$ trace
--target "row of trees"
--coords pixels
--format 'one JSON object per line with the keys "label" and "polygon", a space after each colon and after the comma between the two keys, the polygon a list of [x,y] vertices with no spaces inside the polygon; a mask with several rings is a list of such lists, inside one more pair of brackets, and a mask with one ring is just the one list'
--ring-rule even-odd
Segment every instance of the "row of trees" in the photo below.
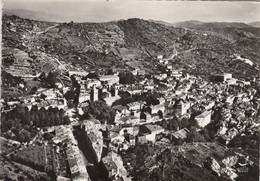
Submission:
{"label": "row of trees", "polygon": [[36,128],[37,127],[51,126],[65,124],[69,124],[70,120],[68,116],[64,116],[65,111],[63,109],[53,108],[50,107],[49,109],[41,108],[40,107],[39,111],[37,106],[33,106],[31,110],[30,110],[26,107],[22,106],[18,106],[14,109],[6,113],[2,113],[1,118],[2,125],[1,129],[2,133],[3,136],[9,139],[13,139],[22,142],[29,142],[37,133],[38,132]]}
{"label": "row of trees", "polygon": [[24,106],[19,105],[14,109],[13,110],[6,113],[3,113],[1,117],[3,131],[7,131],[11,129],[13,125],[12,122],[16,119],[17,119],[21,120],[21,124],[30,126],[32,125],[37,127],[52,126],[56,125],[69,124],[69,118],[66,116],[64,116],[65,111],[62,109],[59,110],[57,107],[55,108],[50,107],[47,109],[43,107],[42,106],[39,110],[37,106],[37,105],[32,106],[31,110],[27,109],[29,108]]}

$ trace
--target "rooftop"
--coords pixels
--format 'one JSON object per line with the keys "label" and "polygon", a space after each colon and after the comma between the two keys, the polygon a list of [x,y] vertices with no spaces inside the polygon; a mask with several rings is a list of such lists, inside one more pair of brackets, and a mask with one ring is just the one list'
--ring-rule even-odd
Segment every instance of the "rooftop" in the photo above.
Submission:
{"label": "rooftop", "polygon": [[198,118],[204,118],[208,116],[210,113],[211,115],[211,111],[204,111],[204,112],[197,116],[195,117]]}

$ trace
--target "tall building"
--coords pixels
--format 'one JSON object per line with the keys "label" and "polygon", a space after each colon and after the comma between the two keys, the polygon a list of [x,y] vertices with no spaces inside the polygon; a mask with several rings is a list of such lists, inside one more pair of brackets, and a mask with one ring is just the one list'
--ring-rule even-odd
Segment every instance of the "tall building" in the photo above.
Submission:
{"label": "tall building", "polygon": [[98,101],[98,90],[95,85],[92,87],[91,98],[91,100],[94,101]]}
{"label": "tall building", "polygon": [[118,86],[114,85],[116,86],[113,86],[111,90],[112,96],[115,96],[113,97],[118,96]]}

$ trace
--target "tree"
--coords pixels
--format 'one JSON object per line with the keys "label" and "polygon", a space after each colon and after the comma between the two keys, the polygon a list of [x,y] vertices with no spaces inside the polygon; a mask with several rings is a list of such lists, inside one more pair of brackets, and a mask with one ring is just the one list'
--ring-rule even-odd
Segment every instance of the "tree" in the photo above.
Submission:
{"label": "tree", "polygon": [[20,136],[16,138],[18,138],[18,141],[23,142],[25,141],[25,135],[23,133],[19,135]]}
{"label": "tree", "polygon": [[158,114],[161,120],[162,117],[163,119],[163,112],[160,110],[159,109]]}
{"label": "tree", "polygon": [[64,109],[60,109],[59,111],[59,115],[60,117],[64,117],[65,112]]}
{"label": "tree", "polygon": [[26,124],[29,125],[30,123],[30,112],[28,108],[29,107],[25,107],[25,114],[24,119],[26,120]]}
{"label": "tree", "polygon": [[50,126],[51,125],[51,121],[52,121],[49,115],[51,113],[48,111],[46,111],[45,123],[44,126]]}
{"label": "tree", "polygon": [[55,114],[51,111],[49,111],[49,117],[50,121],[49,126],[54,126],[55,124]]}
{"label": "tree", "polygon": [[98,75],[95,71],[94,73],[90,73],[85,77],[88,78],[95,79],[93,78],[97,79],[98,77]]}
{"label": "tree", "polygon": [[49,180],[52,181],[58,180],[57,179],[57,173],[52,169],[48,171],[47,174],[49,176]]}
{"label": "tree", "polygon": [[187,127],[190,123],[188,119],[187,118],[183,118],[180,120],[178,120],[180,130],[181,129]]}
{"label": "tree", "polygon": [[176,145],[181,145],[185,142],[183,140],[179,138],[178,140],[177,138]]}
{"label": "tree", "polygon": [[55,117],[54,122],[55,120],[55,125],[59,125],[62,124],[61,120],[59,116],[58,112],[53,114],[56,116]]}
{"label": "tree", "polygon": [[213,141],[214,137],[214,132],[207,130],[209,129],[203,128],[201,132],[201,133],[207,141]]}
{"label": "tree", "polygon": [[33,94],[35,94],[37,92],[38,88],[36,87],[34,87],[32,88],[30,93]]}
{"label": "tree", "polygon": [[69,125],[70,123],[70,121],[69,116],[65,116],[64,119],[64,124]]}
{"label": "tree", "polygon": [[75,99],[75,95],[73,91],[69,90],[71,91],[67,91],[64,96],[67,100],[74,100]]}
{"label": "tree", "polygon": [[30,132],[26,130],[23,131],[23,133],[25,138],[25,142],[26,140],[27,142],[31,140],[32,137]]}
{"label": "tree", "polygon": [[126,72],[120,72],[119,75],[119,82],[122,84],[133,84],[135,82],[135,78],[133,74],[131,73],[133,72],[128,72],[130,71]]}
{"label": "tree", "polygon": [[35,121],[34,123],[35,119],[35,111],[31,110],[30,113],[30,120],[35,126]]}
{"label": "tree", "polygon": [[40,123],[41,126],[45,126],[46,122],[45,123],[46,115],[46,109],[43,107],[41,107],[39,111],[39,115]]}
{"label": "tree", "polygon": [[59,75],[58,72],[53,72],[51,70],[46,79],[46,82],[51,86],[49,87],[54,87],[52,88],[56,87],[55,83],[58,82],[58,79],[57,79]]}
{"label": "tree", "polygon": [[187,137],[187,139],[186,137],[187,142],[204,142],[206,141],[203,135],[201,134],[197,131],[195,130],[197,129],[193,128],[190,130],[190,132]]}
{"label": "tree", "polygon": [[44,94],[42,94],[41,93],[40,98],[45,100],[46,97],[48,97]]}
{"label": "tree", "polygon": [[107,73],[105,74],[109,75],[113,75],[114,74],[113,69],[108,69]]}
{"label": "tree", "polygon": [[102,101],[94,101],[96,102],[91,102],[87,107],[83,108],[84,113],[83,118],[90,118],[92,116],[97,119],[101,121],[103,123],[105,123],[105,121],[108,121],[108,123],[114,123],[115,111],[104,102]]}

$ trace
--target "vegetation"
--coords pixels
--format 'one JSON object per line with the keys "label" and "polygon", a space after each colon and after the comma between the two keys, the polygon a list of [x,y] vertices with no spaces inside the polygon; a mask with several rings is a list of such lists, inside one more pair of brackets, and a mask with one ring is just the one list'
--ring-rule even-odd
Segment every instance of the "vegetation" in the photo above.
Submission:
{"label": "vegetation", "polygon": [[46,159],[51,158],[46,154],[51,154],[52,150],[52,148],[51,147],[41,146],[31,146],[27,148],[24,148],[21,150],[13,152],[16,154],[11,154],[10,156],[11,160],[18,162],[33,168],[36,170],[43,172],[44,172],[48,165],[46,165]]}
{"label": "vegetation", "polygon": [[7,72],[2,69],[1,73],[2,81],[3,86],[10,87],[14,87],[20,84],[21,83],[25,84],[24,83],[24,81],[19,77],[12,76],[11,74]]}
{"label": "vegetation", "polygon": [[[223,177],[219,178],[206,169],[202,167],[200,167],[195,164],[189,159],[182,156],[183,152],[179,152],[177,146],[176,149],[153,145],[145,144],[147,145],[141,145],[137,144],[134,148],[121,153],[122,158],[125,163],[130,163],[131,167],[128,169],[134,180],[160,180],[164,181],[169,180],[178,180],[176,181],[186,180],[228,180]],[[187,156],[191,155],[194,153],[185,152]],[[197,148],[191,149],[193,150]],[[146,169],[151,168],[153,169]]]}
{"label": "vegetation", "polygon": [[133,74],[130,72],[120,72],[119,75],[119,79],[120,77],[119,82],[121,84],[133,84],[135,82],[135,78]]}
{"label": "vegetation", "polygon": [[203,135],[198,132],[195,128],[193,128],[189,131],[191,132],[187,135],[186,141],[189,142],[204,142],[206,141]]}
{"label": "vegetation", "polygon": [[102,101],[96,101],[94,102],[90,102],[90,104],[86,107],[83,108],[84,114],[82,118],[83,119],[88,119],[92,118],[92,117],[97,119],[101,121],[101,123],[105,123],[106,122],[112,124],[114,123],[115,111],[104,102]]}
{"label": "vegetation", "polygon": [[185,118],[181,119],[175,118],[173,118],[169,120],[164,120],[160,123],[162,127],[168,130],[176,130],[181,129],[186,127],[190,124],[188,119]]}
{"label": "vegetation", "polygon": [[2,113],[1,118],[2,125],[1,130],[2,128],[2,133],[6,134],[7,137],[23,142],[25,142],[30,141],[32,137],[34,137],[37,133],[36,127],[40,127],[51,126],[57,125],[68,124],[70,123],[68,119],[69,118],[64,117],[65,110],[56,108],[49,107],[51,108],[46,109],[43,107],[39,109],[38,108],[37,106],[33,106],[30,111],[27,107],[20,105],[17,106],[17,107],[10,111],[6,113]]}

